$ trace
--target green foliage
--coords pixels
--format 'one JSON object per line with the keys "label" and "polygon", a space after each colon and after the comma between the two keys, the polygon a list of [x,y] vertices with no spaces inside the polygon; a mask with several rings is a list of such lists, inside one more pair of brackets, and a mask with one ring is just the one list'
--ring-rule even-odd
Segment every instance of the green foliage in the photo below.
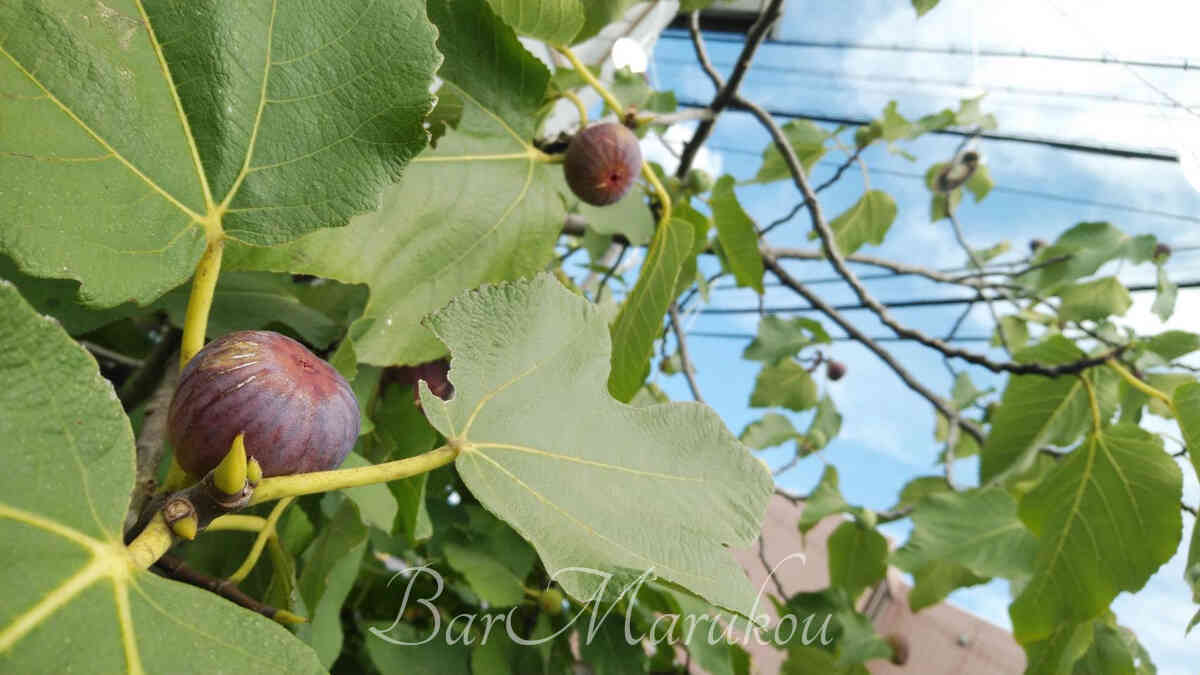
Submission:
{"label": "green foliage", "polygon": [[[349,329],[359,361],[379,365],[422,363],[443,356],[446,350],[420,323],[421,318],[444,305],[459,292],[483,283],[518,277],[542,268],[553,255],[553,246],[565,214],[557,191],[562,183],[560,168],[543,163],[529,141],[549,73],[480,0],[448,3],[437,0],[429,3],[429,16],[439,28],[438,47],[447,59],[438,73],[444,87],[463,99],[462,121],[408,169],[404,180],[385,191],[378,210],[354,219],[348,227],[312,235],[290,246],[230,252],[232,265],[315,275],[350,283],[365,283],[372,291],[365,310]],[[462,200],[462,194],[487,194],[487,200]],[[454,222],[454,227],[435,226]]]}
{"label": "green foliage", "polygon": [[743,353],[743,358],[768,364],[775,364],[790,356],[796,355],[804,348],[814,344],[832,342],[820,322],[806,317],[798,317],[784,319],[772,314],[762,316],[759,322],[757,336],[746,348]]}
{"label": "green foliage", "polygon": [[[863,195],[857,202],[846,211],[831,221],[829,225],[835,234],[838,248],[843,255],[849,255],[867,243],[878,245],[882,243],[897,214],[897,207],[892,197],[885,192],[878,190],[871,190]],[[813,231],[808,237],[813,240],[818,236]]]}
{"label": "green foliage", "polygon": [[[751,654],[730,639],[709,640],[706,622],[750,616],[756,597],[730,550],[753,546],[773,484],[768,468],[747,451],[787,446],[795,462],[828,446],[844,418],[813,375],[833,338],[816,319],[765,314],[742,356],[760,367],[755,383],[729,382],[765,411],[735,438],[707,405],[673,402],[648,376],[660,346],[664,375],[680,372],[663,319],[674,302],[686,313],[708,300],[713,262],[739,286],[765,296],[764,245],[735,188],[793,179],[778,148],[769,144],[752,180],[707,179],[694,168],[680,181],[650,164],[674,202],[666,219],[647,179],[609,208],[578,204],[560,175],[563,140],[548,113],[565,96],[604,78],[640,134],[663,130],[675,93],[653,90],[641,74],[600,64],[552,70],[531,53],[533,39],[561,52],[617,23],[580,53],[598,59],[620,28],[639,23],[628,0],[398,0],[382,3],[99,3],[29,1],[0,8],[0,164],[7,198],[0,220],[0,506],[0,659],[11,672],[245,672],[564,673],[581,666],[598,673],[676,672],[687,662],[714,675],[750,675]],[[1180,548],[1182,475],[1143,413],[1176,420],[1186,449],[1200,447],[1200,384],[1182,361],[1200,350],[1200,336],[1180,329],[1144,337],[1119,320],[1132,305],[1117,264],[1156,265],[1155,315],[1171,318],[1179,294],[1156,238],[1084,221],[1025,258],[1003,241],[970,252],[984,295],[1009,295],[991,333],[1019,364],[1066,365],[1124,344],[1112,363],[1058,376],[1009,375],[1000,394],[957,372],[946,402],[983,433],[952,436],[945,416],[934,419],[941,462],[981,454],[978,487],[952,487],[951,472],[910,480],[887,513],[848,503],[828,463],[796,522],[802,537],[831,515],[828,588],[767,600],[800,620],[796,636],[773,645],[787,653],[781,673],[862,673],[892,652],[854,603],[894,565],[913,574],[912,610],[942,602],[953,590],[999,578],[1012,582],[1010,616],[1032,673],[1153,673],[1148,653],[1108,609],[1120,591],[1136,592]],[[128,514],[136,474],[169,390],[147,401],[176,347],[174,324],[196,341],[251,327],[282,331],[307,343],[347,377],[358,399],[361,435],[338,478],[423,466],[343,490],[300,496],[280,515],[236,597],[262,612],[235,605],[226,577],[241,566],[271,505],[259,505],[171,551],[218,593],[179,582],[167,559],[152,573],[129,540],[154,512]],[[929,131],[995,128],[980,98],[909,120],[893,101],[853,135],[857,151],[880,141],[896,154]],[[872,188],[829,223],[843,255],[882,243],[900,214],[891,195]],[[792,119],[782,131],[806,172],[847,132]],[[932,194],[933,221],[995,187],[983,162],[958,188]],[[599,256],[619,234],[646,253],[598,293]],[[209,309],[187,319],[218,270],[195,266],[203,251],[224,241],[224,262]],[[1200,528],[1192,534],[1182,581],[1200,605]],[[911,536],[893,554],[876,524],[910,518]],[[583,237],[561,237],[568,212],[588,222]],[[277,607],[308,619],[288,628],[268,619]],[[450,355],[449,383],[422,365]],[[874,424],[873,410],[852,410],[846,424]],[[627,629],[670,639],[628,643]],[[831,642],[803,639],[824,621]],[[707,8],[710,0],[683,0],[681,12]],[[294,476],[308,488],[331,477]],[[918,17],[938,2],[913,0]],[[926,172],[931,191],[944,162]],[[65,650],[62,635],[88,638]],[[617,596],[638,581],[638,598]]]}
{"label": "green foliage", "polygon": [[[711,410],[699,405],[673,404],[631,409],[617,403],[598,386],[608,377],[610,346],[607,325],[593,305],[561,288],[550,276],[539,276],[536,281],[487,287],[460,297],[432,318],[431,326],[455,356],[450,377],[456,384],[455,398],[443,403],[422,386],[420,398],[432,424],[446,437],[464,445],[455,466],[465,483],[482,503],[531,541],[550,575],[570,567],[587,566],[624,578],[627,570],[649,569],[722,607],[749,614],[754,594],[722,544],[748,545],[755,535],[772,483],[763,465],[748,455]],[[601,578],[569,569],[554,577],[572,597],[585,601],[603,589]],[[651,512],[640,507],[650,500],[669,500],[675,507]],[[659,533],[652,549],[642,535],[648,529]],[[690,518],[698,509],[708,514],[701,525]],[[580,494],[578,484],[595,488]]]}
{"label": "green foliage", "polygon": [[[255,245],[279,244],[324,227],[343,225],[354,215],[375,208],[379,192],[425,144],[422,120],[433,103],[428,91],[440,57],[434,47],[434,30],[418,0],[403,0],[370,6],[366,14],[352,2],[323,3],[318,19],[309,12],[224,2],[185,14],[166,6],[126,2],[69,9],[35,1],[0,9],[0,22],[7,27],[0,81],[6,95],[0,102],[6,122],[0,136],[6,150],[0,162],[11,189],[36,196],[11,204],[4,218],[3,247],[29,274],[79,280],[85,301],[107,307],[132,299],[143,304],[188,279],[205,245],[205,228],[222,227],[231,238]],[[79,73],[87,72],[87,86],[80,86]],[[322,119],[339,119],[342,124],[321,124]]]}
{"label": "green foliage", "polygon": [[[41,672],[55,653],[65,668],[73,656],[61,654],[61,635],[87,635],[89,649],[72,654],[90,669],[107,672],[174,670],[181,663],[209,672],[255,669],[291,672],[325,672],[315,654],[268,618],[236,607],[207,591],[159,578],[146,570],[130,570],[120,537],[133,479],[133,435],[110,384],[98,374],[95,361],[52,320],[35,313],[9,282],[0,283],[0,373],[7,384],[0,392],[0,430],[7,442],[1,447],[6,469],[0,476],[0,550],[5,561],[0,577],[7,598],[0,612],[0,643],[7,667],[20,672]],[[212,650],[207,636],[220,634],[231,649]]]}
{"label": "green foliage", "polygon": [[1016,639],[1023,643],[1046,639],[1059,626],[1095,618],[1121,590],[1137,591],[1157,568],[1171,557],[1179,545],[1181,522],[1179,503],[1182,488],[1179,467],[1163,451],[1160,439],[1132,425],[1117,425],[1089,435],[1084,444],[1069,455],[1020,503],[1020,518],[1037,535],[1039,543],[1033,578],[1010,607]]}
{"label": "green foliage", "polygon": [[[831,137],[828,132],[810,121],[797,119],[790,121],[783,125],[782,129],[797,158],[806,171],[810,171],[813,165],[823,157],[826,151],[826,143]],[[770,144],[763,152],[761,165],[754,178],[754,182],[767,183],[792,178],[782,155],[776,146]]]}
{"label": "green foliage", "polygon": [[725,259],[739,286],[750,287],[761,295],[764,291],[762,280],[764,269],[758,245],[758,234],[756,224],[743,210],[734,191],[734,178],[728,174],[720,178],[713,189],[711,204],[718,237]]}
{"label": "green foliage", "polygon": [[754,407],[765,407],[780,406],[796,411],[803,411],[816,405],[818,401],[818,392],[816,383],[805,367],[793,359],[787,359],[776,364],[764,366],[757,377],[750,399],[750,405]]}
{"label": "green foliage", "polygon": [[695,239],[695,227],[688,221],[674,218],[659,227],[651,244],[637,282],[625,301],[612,327],[613,362],[608,384],[612,396],[620,401],[628,402],[641,386],[649,371],[649,363],[655,340],[659,334],[662,320],[675,296],[678,278],[692,250]]}

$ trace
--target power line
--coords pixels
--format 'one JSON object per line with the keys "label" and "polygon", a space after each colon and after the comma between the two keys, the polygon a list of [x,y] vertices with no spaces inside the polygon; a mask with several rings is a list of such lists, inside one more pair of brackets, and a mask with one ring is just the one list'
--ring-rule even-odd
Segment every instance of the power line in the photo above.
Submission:
{"label": "power line", "polygon": [[[760,307],[734,307],[702,308],[696,311],[700,314],[724,315],[735,314],[758,314],[792,313],[820,311],[810,305],[804,306]],[[906,308],[932,306],[962,305],[980,302],[978,295],[953,298],[928,298],[900,301],[880,302],[885,308]],[[870,309],[867,305],[860,303],[836,305],[832,308],[841,312],[866,310]],[[1158,290],[1156,284],[1140,284],[1125,287],[1131,294]],[[1176,284],[1179,289],[1184,289],[1200,287],[1200,280],[1193,280]]]}
{"label": "power line", "polygon": [[[911,44],[907,45],[875,43],[859,43],[843,41],[825,41],[782,39],[767,39],[763,46],[784,46],[804,48],[936,54],[993,58],[1008,58],[1031,59],[1124,66],[1195,71],[1200,65],[1182,59],[1178,62],[1142,60],[1122,60],[1103,55],[1098,57],[1036,52],[1026,50],[974,49],[955,46],[941,47]],[[740,44],[744,41],[738,38],[713,35],[705,35],[706,42]],[[667,30],[660,37],[678,40],[691,40],[686,32]]]}
{"label": "power line", "polygon": [[[1025,196],[1080,205],[1106,208],[1143,215],[1147,215],[1195,223],[1200,223],[1200,217],[1149,209],[1114,203],[1097,201],[1028,189],[997,186],[990,188],[993,192]],[[925,174],[880,168],[868,165],[868,171],[882,175],[889,175],[925,181]],[[710,149],[731,154],[761,157],[761,152],[713,144],[709,144]],[[820,160],[818,164],[829,166],[840,166],[840,163],[829,160]]]}
{"label": "power line", "polygon": [[[1132,159],[1142,159],[1158,161],[1177,162],[1179,158],[1174,154],[1168,153],[1063,141],[1045,137],[981,132],[953,129],[934,129],[927,133],[965,137],[976,136],[990,140],[1030,144],[1091,154],[1097,154]],[[854,126],[866,126],[872,123],[872,119],[847,117],[775,109],[766,109],[773,116],[788,119],[804,119],[834,124]],[[696,101],[679,101],[678,106],[684,108],[705,108],[706,104]]]}
{"label": "power line", "polygon": [[[1061,90],[1054,90],[1004,85],[986,85],[964,81],[864,73],[846,73],[838,71],[774,65],[755,62],[751,72],[758,71],[775,72],[827,79],[891,83],[898,83],[944,87],[982,89],[986,91],[1035,96],[1050,96],[1066,98],[1079,98],[1163,108],[1185,108],[1188,106],[1175,101],[1165,102],[1124,97],[1119,95]],[[681,66],[699,66],[694,60],[660,58],[656,62]],[[731,64],[714,64],[725,68]]]}
{"label": "power line", "polygon": [[[860,281],[882,280],[889,279],[893,280],[914,275],[909,272],[881,272],[856,275]],[[830,276],[800,281],[806,286],[813,286],[837,283],[845,283],[845,279],[839,276]],[[734,282],[724,284],[713,284],[708,289],[717,291],[745,289]],[[1172,259],[1178,255],[1200,252],[1200,246],[1174,248],[1172,254]],[[957,272],[968,272],[973,268],[961,267],[941,268],[937,271],[949,274]],[[781,287],[785,285],[780,282],[764,280],[763,284],[767,287]],[[821,260],[809,260],[804,262],[815,263],[827,261]],[[847,260],[847,264],[861,264],[851,260]],[[996,272],[997,275],[1004,272]]]}
{"label": "power line", "polygon": [[[703,331],[688,331],[687,337],[696,337],[726,339],[753,339],[757,337],[754,333]],[[988,336],[956,336],[947,341],[952,342],[990,342],[992,338]],[[912,342],[911,339],[893,335],[887,336],[869,337],[872,342]],[[838,342],[856,341],[854,337],[846,336],[831,336],[831,340]]]}

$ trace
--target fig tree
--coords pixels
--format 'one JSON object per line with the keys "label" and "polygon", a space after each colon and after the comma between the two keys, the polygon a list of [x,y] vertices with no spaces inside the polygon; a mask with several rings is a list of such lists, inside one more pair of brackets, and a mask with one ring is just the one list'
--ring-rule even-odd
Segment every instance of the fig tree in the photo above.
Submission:
{"label": "fig tree", "polygon": [[332,367],[295,340],[271,331],[243,331],[227,334],[207,344],[184,368],[168,411],[168,436],[180,466],[192,475],[201,476],[213,469],[228,452],[235,436],[243,431],[247,455],[257,460],[265,477],[326,470],[338,467],[356,443],[360,421],[356,397],[345,379]]}
{"label": "fig tree", "polygon": [[573,193],[583,201],[591,205],[602,206],[619,201],[629,190],[641,169],[642,157],[637,137],[625,126],[615,123],[602,123],[590,126],[576,135],[569,144],[564,161],[564,171],[566,180]]}

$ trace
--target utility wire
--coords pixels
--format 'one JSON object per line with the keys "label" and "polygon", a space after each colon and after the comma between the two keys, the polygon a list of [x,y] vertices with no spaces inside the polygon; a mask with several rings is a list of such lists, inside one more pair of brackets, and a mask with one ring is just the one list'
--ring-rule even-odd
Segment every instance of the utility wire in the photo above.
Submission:
{"label": "utility wire", "polygon": [[[879,303],[888,308],[902,308],[957,305],[979,302],[978,295],[946,298],[927,298]],[[710,307],[699,309],[697,313],[718,315],[760,313],[759,307]],[[779,307],[768,307],[762,310],[769,314],[819,311],[813,306],[781,306]],[[1131,293],[1157,291],[1157,284],[1140,284],[1125,287]],[[844,312],[870,309],[867,305],[860,303],[837,305],[833,309]],[[1193,280],[1176,284],[1179,289],[1200,288],[1200,280]]]}
{"label": "utility wire", "polygon": [[[978,137],[990,140],[1037,145],[1059,149],[1131,159],[1141,159],[1170,162],[1178,162],[1178,155],[1171,153],[1082,143],[1059,140],[1047,137],[981,132]],[[803,119],[834,124],[854,126],[869,126],[873,120],[866,118],[858,118],[776,109],[767,109],[768,113],[774,117],[789,119]],[[926,133],[964,137],[975,136],[977,131],[954,129],[933,129]],[[706,104],[696,101],[683,100],[678,102],[680,108],[705,108]]]}
{"label": "utility wire", "polygon": [[[687,337],[695,337],[725,339],[753,339],[757,337],[754,333],[707,331],[688,331]],[[957,336],[949,341],[956,342],[990,342],[992,338],[988,336]],[[911,339],[892,335],[868,338],[876,342],[912,342]],[[831,336],[831,340],[838,342],[850,342],[857,340],[849,336]]]}
{"label": "utility wire", "polygon": [[[1104,202],[1033,190],[995,185],[991,188],[991,192],[1019,195],[1079,205],[1100,207],[1132,213],[1154,216],[1194,223],[1200,223],[1200,216],[1192,216],[1108,202]],[[876,174],[895,176],[919,180],[924,183],[926,176],[922,173],[886,169],[868,165],[868,171]],[[732,154],[760,157],[762,153],[747,149],[715,144],[708,144],[711,150]],[[840,162],[829,160],[819,160],[818,164],[828,166],[840,166]]]}
{"label": "utility wire", "polygon": [[[753,66],[752,71],[774,72],[826,79],[890,83],[902,83],[912,85],[976,89],[1013,94],[1044,97],[1079,98],[1109,102],[1123,103],[1160,108],[1187,108],[1185,104],[1172,99],[1168,102],[1124,97],[1119,95],[1076,91],[1043,89],[1005,85],[985,85],[966,81],[865,73],[847,73],[838,71],[759,63]],[[697,66],[694,61],[659,57],[656,63],[680,66]],[[716,64],[725,67],[729,64]]]}
{"label": "utility wire", "polygon": [[[1084,56],[1035,52],[1027,50],[973,49],[955,46],[940,47],[912,44],[859,43],[843,41],[826,41],[783,39],[767,39],[763,46],[781,46],[820,49],[899,52],[904,53],[938,54],[995,58],[1038,59],[1064,62],[1083,63],[1192,71],[1200,70],[1200,65],[1185,59],[1178,61],[1124,60],[1106,56]],[[705,35],[706,42],[740,44],[741,38]],[[686,40],[690,38],[686,33],[668,29],[661,34],[662,39]]]}

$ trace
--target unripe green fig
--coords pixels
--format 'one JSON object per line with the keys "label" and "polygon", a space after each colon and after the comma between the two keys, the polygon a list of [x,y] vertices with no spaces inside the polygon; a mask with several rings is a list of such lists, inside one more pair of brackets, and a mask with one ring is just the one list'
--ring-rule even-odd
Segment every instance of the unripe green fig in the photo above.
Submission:
{"label": "unripe green fig", "polygon": [[549,589],[542,591],[538,597],[538,603],[541,610],[548,615],[553,616],[557,616],[563,612],[563,596],[561,592],[555,589]]}
{"label": "unripe green fig", "polygon": [[573,193],[583,201],[591,205],[604,206],[620,200],[629,190],[641,169],[642,156],[637,137],[625,126],[615,123],[603,123],[590,126],[576,135],[569,144],[564,161],[565,178]]}
{"label": "unripe green fig", "polygon": [[688,190],[694,194],[698,194],[707,192],[714,186],[714,180],[711,174],[701,169],[691,169],[688,173],[686,179],[686,186]]}
{"label": "unripe green fig", "polygon": [[243,331],[227,334],[207,344],[184,368],[168,411],[168,436],[180,466],[193,476],[202,476],[214,468],[229,451],[234,437],[243,431],[246,453],[260,464],[263,477],[328,470],[339,466],[354,446],[359,432],[360,419],[356,397],[345,379],[332,367],[295,340],[271,331]]}

